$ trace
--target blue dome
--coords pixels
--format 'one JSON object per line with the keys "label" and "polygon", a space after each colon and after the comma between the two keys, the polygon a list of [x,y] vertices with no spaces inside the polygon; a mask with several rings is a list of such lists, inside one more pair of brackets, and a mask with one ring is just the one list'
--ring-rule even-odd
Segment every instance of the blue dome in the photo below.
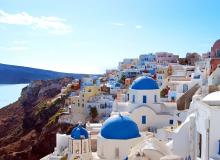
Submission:
{"label": "blue dome", "polygon": [[155,69],[151,69],[149,70],[148,70],[151,75],[153,75],[157,72],[156,71]]}
{"label": "blue dome", "polygon": [[140,137],[139,131],[137,125],[132,119],[127,116],[118,115],[109,118],[105,121],[101,129],[101,136],[107,139],[130,139]]}
{"label": "blue dome", "polygon": [[144,76],[140,77],[133,81],[132,86],[131,84],[130,89],[141,90],[150,90],[159,89],[157,82],[152,78],[147,76]]}
{"label": "blue dome", "polygon": [[74,139],[79,139],[83,138],[88,139],[88,134],[87,130],[80,125],[79,125],[73,129],[71,133],[71,137]]}

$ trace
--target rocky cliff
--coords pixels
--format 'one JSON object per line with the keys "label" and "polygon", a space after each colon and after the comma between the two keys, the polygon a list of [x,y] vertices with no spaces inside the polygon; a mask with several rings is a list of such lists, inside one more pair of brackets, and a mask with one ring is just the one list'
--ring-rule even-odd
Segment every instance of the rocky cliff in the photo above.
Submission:
{"label": "rocky cliff", "polygon": [[70,78],[62,78],[62,79],[42,81],[37,81],[33,82],[27,87],[22,90],[21,96],[18,101],[4,108],[0,109],[0,160],[24,160],[28,159],[32,160],[36,160],[52,152],[55,146],[56,140],[56,133],[58,132],[65,133],[70,132],[73,126],[67,125],[61,125],[57,123],[58,117],[62,114],[64,102],[66,96],[56,96],[59,94],[62,87],[66,85],[73,80]]}

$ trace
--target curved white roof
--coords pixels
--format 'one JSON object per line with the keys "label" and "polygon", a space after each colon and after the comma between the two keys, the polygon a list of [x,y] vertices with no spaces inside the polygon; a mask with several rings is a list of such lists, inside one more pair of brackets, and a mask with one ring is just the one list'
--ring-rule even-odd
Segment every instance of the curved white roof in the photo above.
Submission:
{"label": "curved white roof", "polygon": [[213,92],[204,97],[202,101],[208,104],[208,105],[215,106],[220,106],[220,91],[215,91],[217,92]]}

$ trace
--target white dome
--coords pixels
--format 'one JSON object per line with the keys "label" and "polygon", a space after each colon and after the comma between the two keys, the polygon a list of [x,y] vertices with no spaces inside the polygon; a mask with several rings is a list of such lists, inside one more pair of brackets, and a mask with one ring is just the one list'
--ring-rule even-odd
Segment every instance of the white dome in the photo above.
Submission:
{"label": "white dome", "polygon": [[202,101],[208,104],[208,105],[215,106],[220,106],[220,91],[215,91],[217,92],[213,92],[204,97]]}

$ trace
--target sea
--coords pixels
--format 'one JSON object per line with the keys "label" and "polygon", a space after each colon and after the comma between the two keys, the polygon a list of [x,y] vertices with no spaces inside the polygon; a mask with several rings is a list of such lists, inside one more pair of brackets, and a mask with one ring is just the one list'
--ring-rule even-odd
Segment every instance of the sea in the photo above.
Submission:
{"label": "sea", "polygon": [[0,84],[0,108],[4,107],[16,101],[20,96],[22,89],[28,85],[29,84]]}

